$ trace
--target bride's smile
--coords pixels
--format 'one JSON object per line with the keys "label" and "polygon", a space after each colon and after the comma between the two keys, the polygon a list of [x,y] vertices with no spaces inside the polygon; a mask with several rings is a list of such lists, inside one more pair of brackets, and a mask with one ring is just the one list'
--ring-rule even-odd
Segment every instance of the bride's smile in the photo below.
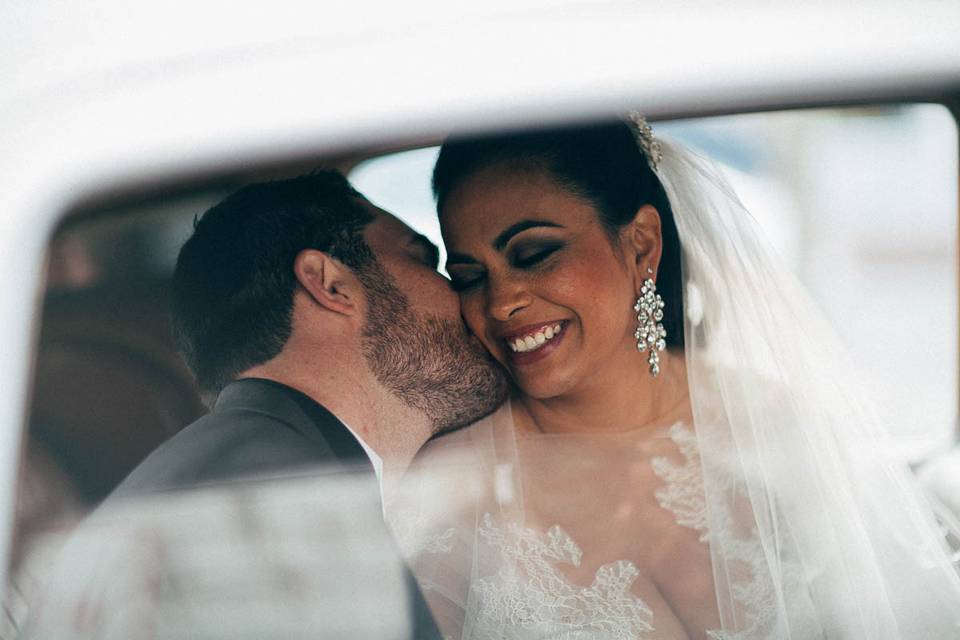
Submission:
{"label": "bride's smile", "polygon": [[449,252],[447,269],[460,296],[462,312],[468,325],[528,396],[546,399],[603,385],[615,389],[627,376],[644,374],[644,356],[634,348],[635,319],[630,311],[643,278],[641,267],[656,267],[659,256],[658,220],[644,228],[646,233],[630,233],[615,237],[604,228],[594,204],[561,185],[547,171],[494,165],[477,170],[449,194],[442,211],[442,223]]}
{"label": "bride's smile", "polygon": [[513,359],[517,364],[527,364],[545,356],[554,350],[562,339],[563,328],[566,324],[566,320],[558,320],[545,323],[536,323],[506,333],[503,337],[509,347],[514,354]]}

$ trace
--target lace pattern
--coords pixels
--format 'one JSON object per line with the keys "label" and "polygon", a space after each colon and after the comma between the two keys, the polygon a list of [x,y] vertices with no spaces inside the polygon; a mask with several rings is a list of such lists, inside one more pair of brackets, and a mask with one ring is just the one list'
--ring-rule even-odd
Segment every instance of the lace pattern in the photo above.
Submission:
{"label": "lace pattern", "polygon": [[665,457],[655,457],[650,462],[655,473],[664,483],[663,487],[655,491],[655,496],[660,506],[673,513],[678,524],[700,532],[700,542],[707,542],[709,537],[706,504],[699,454],[695,436],[692,431],[678,423],[672,426],[668,434],[677,446],[684,459],[683,464],[677,464]]}
{"label": "lace pattern", "polygon": [[[651,460],[654,471],[666,484],[654,494],[661,507],[673,513],[678,524],[699,531],[701,540],[715,546],[728,565],[732,565],[731,572],[740,578],[731,582],[731,594],[739,605],[743,620],[740,630],[734,633],[712,630],[707,632],[709,638],[716,640],[741,640],[776,637],[777,613],[776,594],[760,539],[755,528],[750,528],[744,536],[742,523],[737,523],[726,496],[736,495],[735,487],[728,485],[713,487],[712,498],[719,507],[713,517],[718,526],[709,527],[706,505],[707,492],[703,482],[701,463],[696,436],[692,429],[678,423],[670,429],[669,434],[684,458],[681,465],[666,457],[658,457]],[[786,583],[800,586],[800,566],[785,561],[782,565]]]}
{"label": "lace pattern", "polygon": [[453,548],[456,531],[454,527],[447,527],[438,531],[429,529],[429,521],[421,515],[415,513],[411,510],[401,510],[391,516],[390,525],[395,538],[400,546],[404,556],[408,558],[414,557],[424,554],[443,554],[451,552]]}
{"label": "lace pattern", "polygon": [[496,575],[475,580],[471,586],[475,600],[471,614],[484,638],[507,638],[510,629],[539,630],[560,638],[601,637],[613,640],[632,640],[643,637],[653,631],[652,612],[643,601],[631,594],[630,588],[640,573],[632,562],[622,560],[604,565],[597,570],[593,583],[584,589],[572,585],[557,567],[558,562],[579,566],[582,552],[575,542],[558,526],[551,527],[544,536],[512,522],[500,527],[487,512],[478,533],[481,539],[498,552],[502,560],[501,567]]}
{"label": "lace pattern", "polygon": [[[600,567],[587,588],[572,584],[561,569],[563,564],[579,568],[583,554],[577,543],[558,525],[543,532],[525,527],[514,519],[481,510],[479,520],[460,536],[480,546],[473,551],[474,567],[466,588],[464,637],[486,640],[543,638],[576,640],[600,638],[618,640],[655,637],[654,616],[650,607],[630,591],[639,576],[638,567],[628,560],[613,561]],[[782,583],[791,593],[778,593],[750,509],[741,515],[736,506],[746,499],[743,488],[737,485],[732,472],[712,474],[729,480],[705,488],[697,435],[692,428],[677,423],[667,432],[681,457],[653,457],[649,463],[663,485],[653,492],[658,505],[672,514],[678,525],[699,532],[699,540],[722,558],[729,587],[728,597],[736,603],[735,631],[707,630],[707,636],[714,640],[777,639],[780,626],[778,596],[786,596],[798,607],[788,615],[806,617],[807,612],[798,610],[810,600],[796,597],[804,585],[798,563],[781,557],[777,559]],[[431,530],[407,515],[394,521],[395,531],[408,557],[450,554],[457,538],[457,529],[442,527]],[[426,591],[433,589],[432,581],[419,576]]]}

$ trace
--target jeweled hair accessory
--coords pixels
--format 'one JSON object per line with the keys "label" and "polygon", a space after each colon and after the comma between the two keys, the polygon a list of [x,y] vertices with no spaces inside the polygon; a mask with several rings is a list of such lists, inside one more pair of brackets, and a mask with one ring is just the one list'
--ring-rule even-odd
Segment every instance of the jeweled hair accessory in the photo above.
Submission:
{"label": "jeweled hair accessory", "polygon": [[629,111],[627,114],[628,122],[633,132],[638,145],[646,157],[652,169],[656,170],[663,157],[661,145],[654,135],[652,129],[644,116],[639,111]]}

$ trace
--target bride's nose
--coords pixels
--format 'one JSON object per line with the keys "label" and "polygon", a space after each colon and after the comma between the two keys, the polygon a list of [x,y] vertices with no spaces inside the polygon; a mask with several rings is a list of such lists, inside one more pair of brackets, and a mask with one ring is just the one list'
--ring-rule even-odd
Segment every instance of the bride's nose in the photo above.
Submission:
{"label": "bride's nose", "polygon": [[511,278],[489,274],[488,279],[486,306],[486,312],[489,317],[498,321],[509,321],[517,312],[530,305],[533,298],[523,283]]}

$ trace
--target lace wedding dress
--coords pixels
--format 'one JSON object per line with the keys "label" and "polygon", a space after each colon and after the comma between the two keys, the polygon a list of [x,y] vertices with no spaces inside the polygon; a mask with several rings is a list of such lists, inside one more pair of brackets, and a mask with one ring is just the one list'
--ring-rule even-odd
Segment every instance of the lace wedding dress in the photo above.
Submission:
{"label": "lace wedding dress", "polygon": [[391,509],[393,524],[444,633],[458,639],[515,639],[658,638],[906,640],[960,638],[960,583],[931,510],[905,465],[886,456],[883,420],[856,387],[861,378],[802,286],[768,249],[753,219],[711,161],[662,140],[662,159],[655,171],[670,200],[680,237],[685,305],[684,354],[692,415],[689,424],[663,425],[608,435],[594,434],[587,424],[578,437],[517,433],[508,406],[466,430],[439,439],[423,457]]}
{"label": "lace wedding dress", "polygon": [[[668,427],[594,436],[547,436],[516,433],[509,404],[490,417],[433,445],[408,479],[406,490],[419,497],[415,504],[401,499],[393,518],[396,533],[448,637],[521,640],[558,639],[775,638],[776,632],[775,592],[765,574],[763,549],[737,517],[731,500],[723,529],[710,532],[701,460],[692,428],[680,423]],[[727,569],[738,574],[735,596],[745,627],[735,635],[721,631],[710,567],[709,545],[723,546],[731,562]],[[793,601],[813,607],[809,597]],[[801,590],[799,576],[794,576],[794,589]]]}

